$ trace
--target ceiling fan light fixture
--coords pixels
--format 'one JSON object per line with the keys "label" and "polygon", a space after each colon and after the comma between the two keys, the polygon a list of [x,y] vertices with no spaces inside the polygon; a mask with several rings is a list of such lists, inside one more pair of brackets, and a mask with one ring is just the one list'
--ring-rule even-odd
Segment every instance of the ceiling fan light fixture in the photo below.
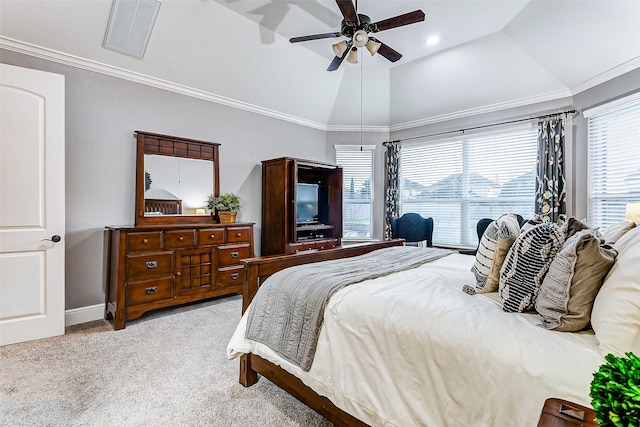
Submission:
{"label": "ceiling fan light fixture", "polygon": [[340,42],[332,45],[332,48],[335,55],[339,57],[342,57],[344,53],[347,49],[347,43],[346,41],[342,41]]}
{"label": "ceiling fan light fixture", "polygon": [[348,54],[346,58],[346,61],[352,64],[357,64],[358,62],[358,50],[354,46]]}
{"label": "ceiling fan light fixture", "polygon": [[366,45],[369,40],[368,36],[366,31],[365,31],[361,29],[357,31],[356,31],[353,36],[353,43],[355,47],[360,48]]}
{"label": "ceiling fan light fixture", "polygon": [[373,57],[378,51],[381,45],[381,43],[376,41],[370,40],[366,43],[366,48]]}

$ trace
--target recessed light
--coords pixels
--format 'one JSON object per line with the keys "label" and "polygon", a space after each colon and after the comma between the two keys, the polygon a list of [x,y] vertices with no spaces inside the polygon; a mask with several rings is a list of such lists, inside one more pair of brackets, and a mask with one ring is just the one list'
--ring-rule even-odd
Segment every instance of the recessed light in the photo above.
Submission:
{"label": "recessed light", "polygon": [[426,44],[430,45],[434,45],[438,43],[440,39],[439,40],[439,36],[434,35],[427,38],[426,43]]}

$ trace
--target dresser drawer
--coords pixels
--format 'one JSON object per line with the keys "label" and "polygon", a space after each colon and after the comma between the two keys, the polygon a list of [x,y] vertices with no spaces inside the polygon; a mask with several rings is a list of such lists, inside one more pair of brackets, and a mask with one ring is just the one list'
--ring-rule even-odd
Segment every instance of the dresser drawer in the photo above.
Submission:
{"label": "dresser drawer", "polygon": [[244,283],[245,273],[244,266],[235,266],[233,267],[226,267],[218,269],[218,281],[221,286],[236,285]]}
{"label": "dresser drawer", "polygon": [[203,229],[199,230],[199,245],[204,245],[223,244],[225,241],[224,237],[225,233],[225,228],[220,228],[218,229]]}
{"label": "dresser drawer", "polygon": [[244,242],[250,242],[250,227],[227,227],[227,242],[231,243]]}
{"label": "dresser drawer", "polygon": [[171,249],[180,248],[191,247],[195,246],[195,236],[196,230],[192,229],[186,229],[184,230],[174,230],[165,232],[165,249]]}
{"label": "dresser drawer", "polygon": [[173,297],[172,291],[173,289],[172,283],[173,281],[171,277],[161,279],[139,282],[131,283],[127,283],[126,288],[126,301],[127,305],[132,305],[143,304],[161,300],[170,299]]}
{"label": "dresser drawer", "polygon": [[220,267],[239,264],[241,259],[248,258],[251,256],[250,251],[250,244],[241,244],[237,245],[220,246],[218,249],[218,263]]}
{"label": "dresser drawer", "polygon": [[153,231],[151,232],[133,232],[127,234],[127,252],[162,250],[162,231]]}
{"label": "dresser drawer", "polygon": [[143,280],[156,277],[165,276],[171,276],[173,272],[173,252],[157,252],[155,253],[148,253],[137,255],[131,255],[127,256],[127,280]]}

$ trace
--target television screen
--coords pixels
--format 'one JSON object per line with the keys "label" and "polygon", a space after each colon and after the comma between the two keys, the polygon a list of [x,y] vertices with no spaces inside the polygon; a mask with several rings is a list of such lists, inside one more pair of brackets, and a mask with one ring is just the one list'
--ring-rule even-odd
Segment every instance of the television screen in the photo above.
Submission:
{"label": "television screen", "polygon": [[296,189],[296,200],[297,222],[298,224],[311,223],[318,223],[318,192],[319,186],[316,184],[312,184],[298,183]]}

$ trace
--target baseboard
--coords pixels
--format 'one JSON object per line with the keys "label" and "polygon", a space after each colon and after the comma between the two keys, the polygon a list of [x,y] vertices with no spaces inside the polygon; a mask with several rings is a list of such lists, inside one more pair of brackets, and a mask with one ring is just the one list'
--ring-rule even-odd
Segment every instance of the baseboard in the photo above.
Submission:
{"label": "baseboard", "polygon": [[66,310],[65,313],[65,326],[70,326],[93,321],[98,320],[104,319],[105,311],[105,304],[97,304],[95,305]]}

